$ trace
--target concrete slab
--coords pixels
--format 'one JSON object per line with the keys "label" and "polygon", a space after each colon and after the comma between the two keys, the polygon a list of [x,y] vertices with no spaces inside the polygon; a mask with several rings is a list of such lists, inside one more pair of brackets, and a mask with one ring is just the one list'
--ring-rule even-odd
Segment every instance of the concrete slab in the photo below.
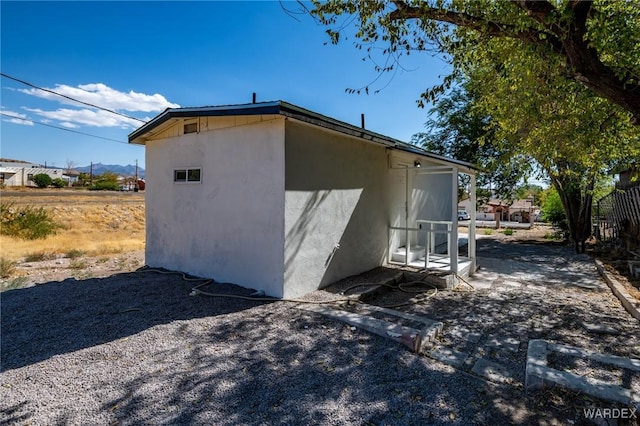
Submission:
{"label": "concrete slab", "polygon": [[513,379],[513,374],[508,368],[495,362],[480,358],[475,363],[471,370],[473,373],[486,378],[491,381],[499,383],[507,383]]}
{"label": "concrete slab", "polygon": [[640,372],[640,359],[627,358],[597,353],[584,349],[537,340],[531,340],[529,344],[525,377],[525,385],[527,389],[534,389],[550,385],[564,387],[602,399],[629,405],[640,409],[640,396],[618,384],[604,382],[548,367],[547,357],[549,352],[557,352],[578,357],[584,357],[621,368]]}
{"label": "concrete slab", "polygon": [[458,326],[448,330],[448,335],[454,338],[471,342],[476,343],[482,338],[482,334],[477,332],[473,332],[468,329],[463,327]]}
{"label": "concrete slab", "polygon": [[379,307],[374,305],[360,304],[358,308],[362,309],[382,313],[418,323],[423,325],[419,332],[419,336],[418,343],[419,347],[415,348],[416,352],[421,353],[425,351],[426,347],[430,346],[435,339],[443,330],[443,323],[421,316],[387,308]]}
{"label": "concrete slab", "polygon": [[469,356],[469,354],[464,352],[460,352],[450,348],[440,346],[428,353],[428,356],[439,361],[457,368],[461,367],[466,360]]}
{"label": "concrete slab", "polygon": [[582,322],[582,325],[585,330],[591,333],[597,334],[614,335],[620,334],[618,330],[610,326],[603,324],[596,324],[592,323]]}
{"label": "concrete slab", "polygon": [[423,317],[390,309],[369,305],[361,305],[372,311],[377,311],[413,321],[423,324],[425,326],[418,329],[375,318],[365,315],[332,308],[328,306],[320,305],[308,305],[302,304],[297,307],[304,310],[321,314],[340,321],[350,325],[392,340],[400,343],[407,347],[416,353],[425,353],[427,349],[433,342],[444,326],[442,323]]}
{"label": "concrete slab", "polygon": [[513,352],[517,352],[519,348],[520,344],[519,340],[512,337],[501,337],[492,335],[488,337],[486,343],[487,346],[499,349],[505,349]]}
{"label": "concrete slab", "polygon": [[602,262],[596,259],[595,264],[598,271],[612,291],[620,301],[624,307],[632,316],[640,321],[640,302],[636,301],[626,290],[622,284],[617,281],[614,277],[607,273]]}

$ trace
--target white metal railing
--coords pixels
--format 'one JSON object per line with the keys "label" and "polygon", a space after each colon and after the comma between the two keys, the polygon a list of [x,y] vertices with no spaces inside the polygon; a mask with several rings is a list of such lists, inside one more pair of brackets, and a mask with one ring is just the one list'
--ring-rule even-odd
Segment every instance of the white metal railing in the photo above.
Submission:
{"label": "white metal railing", "polygon": [[[450,259],[450,270],[456,273],[458,268],[457,261],[457,240],[454,244],[452,235],[453,225],[453,221],[447,221],[416,220],[417,227],[406,227],[390,226],[389,231],[404,231],[405,235],[405,250],[404,265],[409,266],[409,258],[411,251],[411,233],[426,232],[425,243],[425,269],[427,269],[429,263],[430,253],[436,248],[436,234],[447,234],[447,252]],[[389,238],[389,256],[390,262],[392,255],[392,247],[391,238]],[[438,229],[438,225],[442,226],[446,226],[446,229]],[[419,246],[418,241],[418,237],[416,234],[416,246]],[[452,251],[452,247],[456,248]]]}
{"label": "white metal railing", "polygon": [[[425,269],[427,269],[429,261],[429,257],[431,249],[435,249],[435,236],[438,234],[447,234],[447,252],[450,258],[450,270],[457,273],[457,256],[452,256],[452,239],[451,235],[452,231],[453,223],[452,221],[441,221],[417,220],[418,228],[421,230],[426,230],[425,251]],[[446,230],[439,230],[434,228],[438,225],[446,225]],[[457,241],[455,244],[455,251],[457,255]],[[424,225],[426,229],[423,228]]]}

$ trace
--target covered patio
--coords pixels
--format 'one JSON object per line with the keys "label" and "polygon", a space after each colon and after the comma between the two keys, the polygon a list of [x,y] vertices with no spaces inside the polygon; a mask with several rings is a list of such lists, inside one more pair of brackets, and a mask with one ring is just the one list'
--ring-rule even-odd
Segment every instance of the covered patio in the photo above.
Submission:
{"label": "covered patio", "polygon": [[471,209],[468,225],[468,234],[459,234],[457,215],[459,174],[467,175],[468,189],[471,206],[476,204],[476,188],[475,173],[470,164],[448,159],[431,159],[428,163],[422,159],[412,159],[405,155],[395,154],[390,156],[389,172],[392,189],[391,216],[392,220],[389,226],[389,264],[402,265],[430,271],[447,272],[466,278],[476,270],[476,252],[475,209]]}

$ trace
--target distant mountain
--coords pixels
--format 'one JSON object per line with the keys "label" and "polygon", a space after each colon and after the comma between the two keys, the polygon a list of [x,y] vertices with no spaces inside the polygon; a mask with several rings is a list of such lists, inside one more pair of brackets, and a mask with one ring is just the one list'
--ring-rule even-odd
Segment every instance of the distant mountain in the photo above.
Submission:
{"label": "distant mountain", "polygon": [[[135,176],[136,170],[135,165],[128,165],[124,166],[120,165],[108,165],[100,163],[94,163],[93,166],[93,175],[99,175],[105,172],[112,172],[121,176]],[[91,167],[89,164],[88,166],[76,167],[73,169],[86,173],[90,173]],[[145,177],[145,171],[142,167],[138,167],[138,177],[143,178]]]}

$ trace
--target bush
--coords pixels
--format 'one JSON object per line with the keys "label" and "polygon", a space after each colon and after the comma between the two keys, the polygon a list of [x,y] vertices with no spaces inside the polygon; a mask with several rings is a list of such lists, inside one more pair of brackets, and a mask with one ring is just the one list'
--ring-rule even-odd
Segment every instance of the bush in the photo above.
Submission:
{"label": "bush", "polygon": [[72,249],[65,254],[65,258],[66,257],[70,259],[73,259],[81,257],[85,255],[85,251],[77,249]]}
{"label": "bush", "polygon": [[118,175],[114,173],[110,172],[106,172],[94,178],[94,184],[88,189],[93,190],[112,190],[116,191],[119,190]]}
{"label": "bush", "polygon": [[33,252],[35,253],[30,253],[25,256],[24,261],[25,262],[37,262],[49,260],[53,259],[57,256],[56,255],[52,253],[42,252]]}
{"label": "bush", "polygon": [[509,236],[513,234],[514,233],[513,229],[509,228],[506,228],[503,232],[504,235]]}
{"label": "bush", "polygon": [[11,204],[0,203],[0,233],[6,235],[29,240],[42,239],[54,234],[60,226],[46,210],[42,207],[26,206],[20,208],[16,208]]}
{"label": "bush", "polygon": [[57,188],[62,188],[67,186],[67,182],[65,181],[61,178],[56,178],[52,180],[52,185]]}
{"label": "bush", "polygon": [[15,271],[16,262],[2,257],[0,259],[0,277],[3,278],[7,278],[11,276]]}
{"label": "bush", "polygon": [[44,174],[38,174],[34,175],[31,179],[39,188],[45,188],[53,184],[52,178],[47,174],[42,173]]}
{"label": "bush", "polygon": [[554,188],[550,188],[546,191],[547,193],[542,205],[542,218],[545,222],[549,222],[556,226],[558,226],[562,229],[566,228],[566,215],[558,192]]}
{"label": "bush", "polygon": [[107,181],[98,181],[93,184],[93,185],[89,187],[89,190],[110,190],[117,191],[119,190],[119,186],[117,182]]}

